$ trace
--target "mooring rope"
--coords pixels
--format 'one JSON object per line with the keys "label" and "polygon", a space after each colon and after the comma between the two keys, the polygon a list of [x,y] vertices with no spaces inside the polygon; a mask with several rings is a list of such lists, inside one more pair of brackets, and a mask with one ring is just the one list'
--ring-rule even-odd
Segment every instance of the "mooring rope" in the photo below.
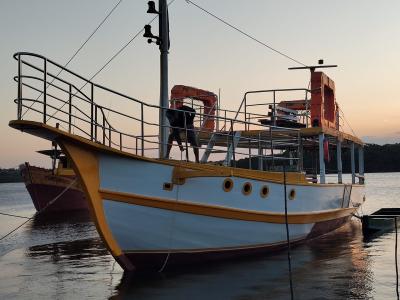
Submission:
{"label": "mooring rope", "polygon": [[399,296],[399,283],[398,266],[397,254],[398,244],[398,239],[397,222],[397,217],[394,217],[395,229],[395,260],[396,278],[396,289],[397,299],[400,299]]}
{"label": "mooring rope", "polygon": [[0,241],[4,239],[32,220],[36,216],[44,212],[48,207],[56,202],[65,192],[71,188],[73,184],[77,181],[76,177],[69,185],[54,198],[45,206],[34,214],[33,216],[29,217],[22,216],[0,212],[1,215],[5,215],[14,217],[19,218],[26,218],[27,220],[0,238]]}
{"label": "mooring rope", "polygon": [[286,165],[284,161],[283,165],[284,185],[284,192],[285,212],[285,223],[286,227],[287,247],[287,256],[288,260],[289,276],[289,282],[290,286],[291,298],[293,300],[294,298],[293,286],[292,279],[291,257],[290,250],[290,242],[289,231],[288,218],[287,199],[287,192],[286,173]]}
{"label": "mooring rope", "polygon": [[[169,248],[168,252],[163,264],[159,270],[157,271],[160,273],[162,273],[167,265],[171,252],[171,242],[173,234],[175,223],[176,212],[174,211],[172,211],[171,219],[170,223],[169,234],[169,241],[168,239]],[[176,202],[178,202],[179,196],[179,185],[177,185],[176,190]],[[182,151],[180,153],[181,157],[180,164],[180,168],[182,165],[182,159],[183,159],[182,155]]]}
{"label": "mooring rope", "polygon": [[[80,46],[74,53],[70,58],[64,65],[63,67],[66,68],[82,49],[89,41],[110,16],[119,5],[122,1],[123,0],[119,0],[114,6],[111,10],[96,28]],[[29,110],[39,99],[43,94],[43,92],[41,92],[39,96],[32,103],[23,114],[22,113],[22,119]],[[49,88],[56,78],[55,77],[57,77],[63,72],[62,68],[57,74],[45,88]]]}
{"label": "mooring rope", "polygon": [[30,217],[23,216],[12,214],[1,212],[0,211],[0,215],[10,216],[12,217],[21,218],[30,219]]}
{"label": "mooring rope", "polygon": [[250,39],[265,47],[279,55],[284,57],[296,63],[305,67],[307,66],[307,65],[298,60],[293,58],[279,50],[276,49],[262,41],[247,33],[243,30],[240,29],[236,26],[230,23],[213,13],[212,13],[191,0],[186,0],[187,3],[190,4],[219,21],[227,26],[231,28]]}

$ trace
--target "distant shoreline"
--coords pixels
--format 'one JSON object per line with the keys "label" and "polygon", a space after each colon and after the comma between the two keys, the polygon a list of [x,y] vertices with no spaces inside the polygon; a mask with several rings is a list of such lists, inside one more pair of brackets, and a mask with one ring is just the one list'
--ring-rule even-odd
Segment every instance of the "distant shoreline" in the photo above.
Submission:
{"label": "distant shoreline", "polygon": [[7,169],[1,169],[0,167],[0,183],[10,183],[23,182],[23,179],[20,173],[19,169],[12,169],[14,168]]}

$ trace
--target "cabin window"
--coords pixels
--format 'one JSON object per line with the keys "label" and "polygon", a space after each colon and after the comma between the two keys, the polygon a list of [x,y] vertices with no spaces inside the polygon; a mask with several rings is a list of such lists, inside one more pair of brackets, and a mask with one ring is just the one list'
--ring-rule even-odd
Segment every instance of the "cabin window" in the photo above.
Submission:
{"label": "cabin window", "polygon": [[232,180],[233,179],[227,178],[226,178],[223,183],[223,190],[226,192],[228,192],[232,190],[234,184]]}
{"label": "cabin window", "polygon": [[263,185],[265,186],[262,186],[260,192],[260,196],[263,198],[267,198],[269,194],[269,187],[267,185]]}
{"label": "cabin window", "polygon": [[246,182],[246,184],[245,182],[242,189],[242,193],[245,195],[247,195],[251,194],[252,190],[252,186],[250,182]]}
{"label": "cabin window", "polygon": [[165,182],[163,185],[163,189],[169,191],[171,191],[173,188],[173,184],[169,182]]}
{"label": "cabin window", "polygon": [[293,189],[291,189],[289,193],[289,200],[294,200],[296,196],[296,191]]}

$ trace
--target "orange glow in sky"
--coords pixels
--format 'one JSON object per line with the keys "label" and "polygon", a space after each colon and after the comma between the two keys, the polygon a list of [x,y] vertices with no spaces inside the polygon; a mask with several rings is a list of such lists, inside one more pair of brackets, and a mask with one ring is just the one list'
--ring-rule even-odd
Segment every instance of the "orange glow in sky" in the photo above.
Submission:
{"label": "orange glow in sky", "polygon": [[[327,64],[338,64],[339,68],[325,70],[336,83],[337,101],[356,134],[367,142],[384,143],[400,142],[400,103],[397,89],[400,76],[400,17],[400,0],[375,1],[369,0],[339,1],[264,1],[228,1],[196,0],[198,4],[271,46],[308,65],[316,64],[319,58],[323,58]],[[282,57],[217,21],[183,0],[176,0],[171,6],[169,11],[171,44],[169,60],[169,85],[183,84],[221,93],[222,108],[237,109],[245,92],[251,90],[281,88],[307,88],[309,77],[308,71],[288,71],[288,67],[298,66],[294,62]],[[3,1],[0,5],[0,33],[2,44],[0,51],[1,70],[0,75],[1,111],[0,134],[2,138],[0,145],[0,167],[15,167],[28,160],[35,165],[48,165],[44,158],[34,151],[49,148],[50,143],[8,127],[8,121],[16,118],[16,106],[13,101],[17,95],[16,83],[11,78],[17,74],[17,63],[11,56],[17,51],[27,51],[41,54],[61,64],[65,63],[117,2],[103,0],[27,1]],[[101,73],[95,78],[95,82],[153,104],[158,104],[159,90],[159,50],[154,44],[150,45],[140,35]],[[146,13],[147,1],[130,1],[124,0],[68,67],[75,72],[89,78],[118,50],[153,17]],[[157,21],[153,25],[153,32],[157,31]]]}

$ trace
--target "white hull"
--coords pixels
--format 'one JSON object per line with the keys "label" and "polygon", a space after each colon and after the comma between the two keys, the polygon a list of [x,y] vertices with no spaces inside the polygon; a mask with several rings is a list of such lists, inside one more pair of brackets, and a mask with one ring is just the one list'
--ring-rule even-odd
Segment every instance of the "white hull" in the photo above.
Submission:
{"label": "white hull", "polygon": [[[216,217],[145,206],[103,198],[103,207],[107,223],[116,241],[124,252],[155,252],[196,251],[226,248],[238,248],[280,244],[286,241],[286,224],[281,224]],[[187,178],[182,185],[174,184],[172,190],[163,190],[163,184],[170,183],[174,166],[102,154],[98,156],[100,175],[100,190],[130,194],[153,198],[159,198],[178,203],[193,203],[199,205],[216,206],[225,208],[264,213],[285,213],[284,185],[266,181],[234,177],[230,177],[234,184],[232,190],[228,192],[224,191],[223,186],[224,177],[203,177]],[[349,201],[345,198],[345,185],[287,184],[288,214],[311,213],[358,206],[362,203],[364,195],[363,186],[353,185]],[[315,222],[289,225],[290,237],[293,240],[305,239],[313,229]],[[247,182],[251,184],[252,192],[248,195],[242,194],[242,187]],[[267,198],[260,197],[260,189],[266,184],[270,190]],[[295,198],[289,201],[291,189],[295,191]]]}

